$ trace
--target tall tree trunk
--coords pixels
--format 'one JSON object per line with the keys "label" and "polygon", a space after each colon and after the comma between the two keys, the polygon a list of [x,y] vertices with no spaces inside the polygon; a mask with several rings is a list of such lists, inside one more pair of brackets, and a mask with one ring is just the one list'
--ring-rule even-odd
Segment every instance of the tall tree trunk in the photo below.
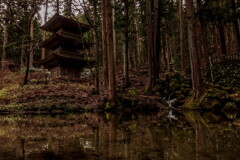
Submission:
{"label": "tall tree trunk", "polygon": [[[232,21],[233,25],[234,39],[234,52],[239,52],[240,50],[240,37],[239,24],[237,19],[233,19],[233,23]],[[231,5],[233,12],[236,12],[237,8],[235,0],[231,0]]]}
{"label": "tall tree trunk", "polygon": [[[31,42],[28,44],[27,58],[27,62],[26,71],[24,79],[24,84],[23,82],[24,85],[28,84],[28,79],[30,67],[31,51],[32,53],[31,48]],[[31,41],[31,36],[30,38],[29,36],[28,40]]]}
{"label": "tall tree trunk", "polygon": [[153,67],[152,67],[154,62],[154,58],[153,56],[154,50],[153,33],[152,12],[152,2],[150,1],[146,1],[146,15],[147,21],[146,19],[147,23],[147,36],[148,52],[148,65],[149,78],[147,88],[147,90],[151,90],[154,85],[156,85],[153,83],[155,83]]}
{"label": "tall tree trunk", "polygon": [[153,67],[152,65],[154,72],[154,79],[158,79],[159,78],[160,62],[160,0],[154,0],[154,38],[153,36],[154,40],[154,53],[153,58],[154,56],[154,62],[155,60]]}
{"label": "tall tree trunk", "polygon": [[135,23],[136,35],[136,44],[137,42],[136,46],[136,50],[137,60],[136,59],[138,70],[140,68],[141,62],[141,47],[140,49],[141,45],[140,43],[141,43],[139,32],[139,29],[137,19],[135,19]]}
{"label": "tall tree trunk", "polygon": [[146,9],[147,27],[147,31],[148,51],[148,58],[149,74],[149,78],[147,86],[147,90],[150,91],[152,90],[156,83],[156,79],[160,76],[158,76],[159,72],[159,62],[160,42],[160,18],[159,14],[160,10],[159,11],[160,0],[155,0],[153,1],[146,1]]}
{"label": "tall tree trunk", "polygon": [[[50,0],[46,0],[45,3],[45,9],[44,22],[45,24],[47,22],[48,10],[48,1]],[[44,48],[42,48],[41,59],[44,59],[46,55],[46,49]],[[43,41],[47,40],[46,39],[46,33],[44,30],[43,37]]]}
{"label": "tall tree trunk", "polygon": [[178,8],[179,16],[179,32],[180,36],[179,34],[180,40],[180,45],[179,43],[180,47],[180,51],[181,63],[181,72],[184,73],[185,71],[185,66],[184,62],[185,64],[184,60],[183,47],[184,47],[183,44],[183,22],[182,9],[183,11],[182,6],[182,0],[179,0],[179,10]]}
{"label": "tall tree trunk", "polygon": [[[199,27],[199,37],[200,35],[199,39],[200,45],[199,43],[200,47],[199,45],[201,56],[199,57],[203,57],[201,59],[202,70],[202,74],[203,73],[205,69],[206,69],[209,64],[209,58],[208,58],[209,56],[207,43],[207,39],[206,32],[207,32],[205,20],[204,14],[203,16],[201,13],[198,19],[200,24]],[[202,8],[202,2],[201,0],[197,0],[197,6],[198,12],[202,13],[201,12]]]}
{"label": "tall tree trunk", "polygon": [[124,69],[124,87],[128,87],[130,85],[129,78],[129,57],[130,59],[129,54],[129,35],[128,37],[129,33],[128,34],[129,30],[129,11],[128,0],[124,0],[124,11],[125,21],[124,38],[124,50],[125,48],[124,53],[123,59]]}
{"label": "tall tree trunk", "polygon": [[[34,45],[33,41],[34,27],[34,22],[33,24],[35,15],[37,13],[37,9],[36,6],[31,6],[33,7],[32,9],[32,13],[30,17],[28,26],[29,30],[28,32],[29,34],[27,39],[28,41],[27,59],[27,66],[26,70],[23,84],[26,85],[28,82],[29,70],[31,66],[32,68],[33,62],[34,46],[32,45]],[[33,3],[33,0],[32,1]]]}
{"label": "tall tree trunk", "polygon": [[218,22],[218,31],[220,43],[221,55],[226,55],[227,53],[226,44],[225,31],[224,27],[223,22],[224,21],[220,20]]}
{"label": "tall tree trunk", "polygon": [[21,52],[20,63],[20,67],[23,68],[24,68],[24,67],[23,56],[24,58],[26,48],[25,45],[24,40],[25,42],[25,36],[23,36],[22,39]]}
{"label": "tall tree trunk", "polygon": [[57,0],[56,3],[56,8],[57,14],[61,13],[59,11],[59,7],[60,3],[59,5],[59,0]]}
{"label": "tall tree trunk", "polygon": [[116,73],[118,73],[117,69],[118,65],[118,61],[117,50],[117,43],[116,45],[117,41],[117,35],[116,31],[115,27],[116,29],[115,24],[116,17],[115,4],[115,0],[112,0],[112,4],[113,8],[112,11],[113,15],[112,13],[113,25],[113,36],[114,50],[114,57],[115,65]]}
{"label": "tall tree trunk", "polygon": [[164,68],[164,72],[166,72],[168,69],[169,64],[168,63],[168,56],[167,58],[168,54],[167,56],[168,52],[168,46],[166,42],[167,42],[167,38],[166,34],[162,37],[164,37],[162,41],[162,45],[163,53],[162,51],[163,55]]}
{"label": "tall tree trunk", "polygon": [[218,28],[215,24],[215,26],[213,26],[213,35],[215,42],[216,54],[217,56],[221,56],[221,48],[219,34]]}
{"label": "tall tree trunk", "polygon": [[30,68],[33,67],[33,46],[34,42],[33,44],[34,34],[34,17],[32,18],[30,24],[31,22],[30,29],[30,61],[29,62]]}
{"label": "tall tree trunk", "polygon": [[99,93],[99,40],[97,32],[97,8],[96,3],[93,3],[93,9],[94,9],[93,13],[94,29],[94,50],[96,61],[96,69],[95,84],[96,92]]}
{"label": "tall tree trunk", "polygon": [[112,14],[111,0],[105,0],[106,6],[106,12],[107,18],[106,16],[107,28],[107,42],[108,60],[108,64],[109,82],[109,100],[111,103],[111,105],[115,106],[116,104],[117,93],[116,90],[116,84],[115,69],[114,58],[114,54],[113,31]]}
{"label": "tall tree trunk", "polygon": [[168,61],[169,65],[168,68],[169,66],[169,71],[171,71],[172,73],[173,69],[172,71],[173,59],[173,53],[174,55],[173,50],[173,46],[171,38],[172,38],[172,34],[169,34],[168,37],[168,50],[169,48],[168,54],[169,52],[168,57]]}
{"label": "tall tree trunk", "polygon": [[64,15],[69,16],[67,17],[71,17],[72,13],[72,0],[64,0]]}
{"label": "tall tree trunk", "polygon": [[186,0],[186,5],[188,20],[188,31],[189,49],[190,57],[192,81],[193,87],[193,93],[194,99],[199,99],[201,95],[202,90],[201,85],[201,74],[199,57],[197,48],[196,30],[195,25],[196,27],[194,16],[194,9],[193,0]]}
{"label": "tall tree trunk", "polygon": [[5,66],[6,58],[6,51],[8,40],[8,27],[6,23],[3,28],[3,40],[2,55],[2,61],[1,68],[2,70],[6,69],[6,64]]}
{"label": "tall tree trunk", "polygon": [[[141,59],[140,43],[141,43],[140,41],[139,28],[137,12],[135,11],[134,26],[135,26],[136,34],[136,60],[135,58],[137,68],[138,70],[140,69]],[[136,4],[137,0],[134,0],[134,4],[136,7]]]}
{"label": "tall tree trunk", "polygon": [[107,40],[107,31],[106,20],[107,16],[106,11],[106,1],[104,0],[102,2],[102,44],[103,60],[103,82],[105,87],[109,86],[108,85],[108,61]]}

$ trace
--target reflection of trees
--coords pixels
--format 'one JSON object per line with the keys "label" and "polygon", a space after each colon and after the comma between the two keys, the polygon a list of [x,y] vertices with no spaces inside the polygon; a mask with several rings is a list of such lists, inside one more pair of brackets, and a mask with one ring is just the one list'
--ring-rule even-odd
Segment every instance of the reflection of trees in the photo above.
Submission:
{"label": "reflection of trees", "polygon": [[93,144],[94,148],[98,151],[99,147],[99,140],[100,142],[99,138],[100,134],[99,135],[100,130],[99,132],[99,126],[93,126],[92,128],[94,136],[93,139]]}
{"label": "reflection of trees", "polygon": [[21,137],[21,149],[22,155],[22,159],[25,160],[25,139]]}
{"label": "reflection of trees", "polygon": [[116,115],[111,115],[109,122],[108,121],[109,127],[109,132],[108,130],[109,138],[109,155],[108,159],[113,160],[115,160],[117,155],[117,143],[116,145],[117,141],[117,129],[118,125],[117,127],[118,124]]}
{"label": "reflection of trees", "polygon": [[[215,124],[210,122],[208,118],[203,119],[199,113],[186,113],[178,114],[178,121],[171,122],[170,124],[166,121],[166,117],[165,113],[159,113],[151,115],[138,115],[132,116],[127,119],[114,115],[110,115],[107,119],[100,116],[90,114],[76,115],[38,116],[12,117],[0,117],[0,143],[5,145],[0,145],[0,159],[31,159],[44,159],[43,156],[52,157],[59,159],[80,159],[101,159],[112,160],[116,159],[133,160],[149,159],[174,160],[180,159],[189,160],[195,159],[200,160],[216,159],[223,160],[233,160],[240,156],[240,144],[239,129],[235,129],[231,126],[224,122]],[[230,149],[232,152],[225,152]]]}
{"label": "reflection of trees", "polygon": [[195,132],[195,136],[196,154],[196,160],[207,160],[206,155],[208,155],[206,145],[207,138],[206,129],[207,126],[204,124],[206,124],[198,112],[186,112],[184,114],[189,123],[194,127]]}
{"label": "reflection of trees", "polygon": [[122,135],[124,146],[124,157],[126,160],[130,160],[131,158],[131,145],[130,147],[131,141],[131,130],[127,129],[129,128],[124,128],[122,131],[122,133],[123,137]]}
{"label": "reflection of trees", "polygon": [[[240,147],[240,137],[237,136],[239,132],[239,130],[232,127],[231,125],[229,126],[228,122],[220,121],[219,122],[220,118],[210,113],[205,114],[205,119],[201,116],[199,112],[184,112],[184,116],[189,124],[192,126],[195,134],[194,140],[195,148],[196,160],[207,160],[211,159],[222,160],[228,160],[237,159],[240,155],[239,151]],[[211,119],[213,119],[213,121],[211,124]]]}

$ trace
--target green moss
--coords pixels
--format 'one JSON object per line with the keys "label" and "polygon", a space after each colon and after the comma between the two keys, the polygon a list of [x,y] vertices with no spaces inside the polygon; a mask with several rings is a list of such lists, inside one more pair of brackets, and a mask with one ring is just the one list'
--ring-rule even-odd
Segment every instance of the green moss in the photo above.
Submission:
{"label": "green moss", "polygon": [[111,109],[111,105],[110,102],[107,102],[105,108],[105,110]]}
{"label": "green moss", "polygon": [[5,135],[5,131],[1,129],[0,132],[0,136],[1,136]]}
{"label": "green moss", "polygon": [[111,117],[111,113],[106,112],[105,115],[107,120],[109,120]]}
{"label": "green moss", "polygon": [[6,90],[5,89],[1,89],[0,92],[0,99],[2,99],[6,96],[5,95]]}
{"label": "green moss", "polygon": [[38,82],[38,80],[36,79],[31,79],[30,82],[32,84],[34,84]]}
{"label": "green moss", "polygon": [[[225,63],[217,64],[213,65],[212,70],[208,69],[204,75],[204,84],[207,85],[214,83],[215,87],[219,87],[226,91],[231,93],[232,91],[232,86],[237,87],[239,90],[240,88],[240,80],[239,82],[240,76],[240,69],[239,71],[240,63],[237,61],[229,63]],[[213,80],[212,82],[212,78],[213,76]]]}
{"label": "green moss", "polygon": [[188,109],[200,109],[200,105],[197,101],[192,98],[194,97],[189,97],[191,98],[188,98],[183,106],[183,108]]}
{"label": "green moss", "polygon": [[180,89],[180,85],[176,82],[174,82],[174,81],[170,83],[170,89],[172,92],[176,91]]}
{"label": "green moss", "polygon": [[190,108],[199,108],[200,106],[200,105],[197,101],[193,101],[189,104],[190,106]]}
{"label": "green moss", "polygon": [[132,131],[136,130],[137,126],[137,124],[134,124],[134,123],[129,126],[129,127]]}
{"label": "green moss", "polygon": [[131,88],[128,90],[128,94],[132,96],[136,96],[137,94],[137,90],[135,88]]}

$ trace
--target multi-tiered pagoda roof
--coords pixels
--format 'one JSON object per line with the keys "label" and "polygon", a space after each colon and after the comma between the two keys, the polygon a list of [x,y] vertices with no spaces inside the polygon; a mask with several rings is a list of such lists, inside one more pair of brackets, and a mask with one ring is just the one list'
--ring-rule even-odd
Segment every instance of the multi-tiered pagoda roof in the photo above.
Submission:
{"label": "multi-tiered pagoda roof", "polygon": [[74,33],[78,33],[81,34],[86,32],[90,30],[90,29],[89,25],[85,24],[81,22],[75,21],[77,20],[70,19],[66,17],[62,16],[58,14],[55,14],[53,17],[42,26],[40,28],[45,31],[54,33],[55,32],[59,31],[60,29],[64,29],[68,31],[70,31]]}
{"label": "multi-tiered pagoda roof", "polygon": [[84,50],[91,48],[91,43],[85,41],[83,37],[84,33],[90,30],[89,25],[65,17],[57,14],[55,14],[51,19],[42,26],[40,28],[48,32],[50,32],[53,34],[49,38],[39,44],[39,46],[46,49],[51,54],[44,59],[43,59],[36,63],[39,66],[43,66],[51,71],[54,77],[69,76],[79,77],[81,69],[89,65],[93,64],[93,61],[86,59],[84,54]]}

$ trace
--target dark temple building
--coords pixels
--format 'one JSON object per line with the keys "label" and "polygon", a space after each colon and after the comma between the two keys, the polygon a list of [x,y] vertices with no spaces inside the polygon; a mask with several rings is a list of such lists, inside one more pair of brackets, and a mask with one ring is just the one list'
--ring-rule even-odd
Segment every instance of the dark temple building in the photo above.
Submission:
{"label": "dark temple building", "polygon": [[85,51],[91,47],[91,44],[83,40],[83,34],[89,31],[90,29],[89,25],[73,20],[57,14],[55,14],[50,20],[40,27],[42,29],[53,34],[47,39],[39,44],[39,46],[46,49],[46,51],[50,53],[45,59],[43,59],[36,63],[38,67],[39,66],[43,66],[47,69],[51,71],[52,78],[68,77],[71,78],[79,78],[81,73],[82,69],[88,66],[93,66],[94,61],[86,58]]}

